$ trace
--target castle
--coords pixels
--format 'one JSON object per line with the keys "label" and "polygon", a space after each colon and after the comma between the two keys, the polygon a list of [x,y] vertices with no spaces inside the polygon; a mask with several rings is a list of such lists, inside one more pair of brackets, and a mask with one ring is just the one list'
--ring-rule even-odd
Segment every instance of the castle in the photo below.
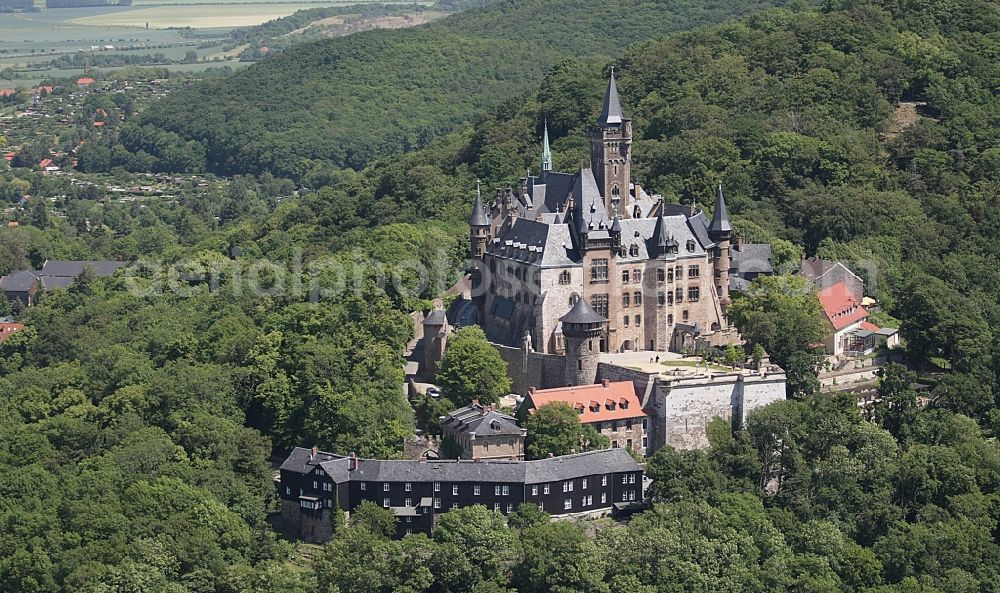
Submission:
{"label": "castle", "polygon": [[733,232],[721,183],[718,189],[711,219],[694,207],[668,203],[660,196],[649,194],[631,178],[633,132],[631,120],[624,115],[613,71],[598,122],[589,132],[590,166],[573,173],[553,172],[547,129],[544,134],[540,174],[521,179],[520,189],[497,190],[494,201],[485,206],[479,191],[470,218],[470,251],[473,259],[472,292],[480,323],[493,343],[510,347],[524,346],[535,352],[566,356],[564,384],[575,385],[594,383],[599,352],[656,351],[694,351],[699,342],[722,346],[739,338],[727,324],[724,312],[730,303],[730,278],[740,272],[732,267],[730,250]]}

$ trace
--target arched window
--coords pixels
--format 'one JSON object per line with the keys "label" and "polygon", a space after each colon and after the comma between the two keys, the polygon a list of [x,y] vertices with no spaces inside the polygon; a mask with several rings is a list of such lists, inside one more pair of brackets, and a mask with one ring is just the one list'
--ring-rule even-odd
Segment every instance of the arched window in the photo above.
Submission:
{"label": "arched window", "polygon": [[633,257],[638,256],[639,252],[639,250],[638,245],[634,244],[632,244],[629,248],[629,255]]}
{"label": "arched window", "polygon": [[567,270],[565,270],[560,273],[559,278],[559,285],[566,285],[570,284],[571,280],[571,273]]}
{"label": "arched window", "polygon": [[693,240],[688,240],[687,243],[687,251],[690,252],[694,252],[695,250],[695,241]]}
{"label": "arched window", "polygon": [[619,187],[616,183],[612,188],[612,196],[616,197],[620,195],[620,191]]}
{"label": "arched window", "polygon": [[568,299],[570,307],[574,306],[579,299],[580,298],[578,294],[574,293]]}

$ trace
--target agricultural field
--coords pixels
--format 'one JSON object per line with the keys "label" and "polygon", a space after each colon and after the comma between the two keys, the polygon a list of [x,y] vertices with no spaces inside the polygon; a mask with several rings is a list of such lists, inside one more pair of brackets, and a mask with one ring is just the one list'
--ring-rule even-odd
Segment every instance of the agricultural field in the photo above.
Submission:
{"label": "agricultural field", "polygon": [[[0,88],[30,86],[48,78],[82,75],[84,64],[103,70],[121,66],[113,63],[117,56],[142,61],[143,65],[164,65],[174,69],[195,70],[224,63],[236,67],[239,52],[234,52],[230,32],[236,28],[256,25],[308,8],[355,5],[369,3],[375,0],[135,0],[131,6],[45,9],[43,0],[37,0],[39,11],[31,13],[0,13]],[[161,59],[144,59],[154,55]],[[73,64],[64,63],[72,57]]]}

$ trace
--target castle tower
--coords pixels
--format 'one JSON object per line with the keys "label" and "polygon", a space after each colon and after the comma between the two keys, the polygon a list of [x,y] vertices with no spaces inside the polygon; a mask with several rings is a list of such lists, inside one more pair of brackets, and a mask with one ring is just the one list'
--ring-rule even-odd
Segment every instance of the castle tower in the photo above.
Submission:
{"label": "castle tower", "polygon": [[711,223],[708,230],[709,238],[717,244],[714,251],[715,259],[714,267],[716,289],[721,306],[725,309],[731,302],[729,291],[730,245],[732,230],[721,181],[717,190],[716,202]]}
{"label": "castle tower", "polygon": [[591,166],[610,218],[617,216],[623,218],[630,218],[630,177],[632,134],[632,124],[630,119],[624,117],[613,69],[604,101],[601,116],[597,126],[591,129],[588,135],[590,147]]}
{"label": "castle tower", "polygon": [[579,298],[569,312],[560,318],[565,344],[565,381],[568,386],[586,385],[595,383],[602,340],[606,332],[608,320],[596,312],[583,298]]}
{"label": "castle tower", "polygon": [[544,124],[543,144],[541,158],[541,166],[540,170],[543,175],[546,172],[552,171],[552,154],[550,149],[548,132],[547,127],[547,120]]}
{"label": "castle tower", "polygon": [[481,259],[485,253],[488,244],[490,224],[482,203],[480,188],[477,183],[477,193],[475,202],[468,222],[470,227],[470,254],[473,259]]}

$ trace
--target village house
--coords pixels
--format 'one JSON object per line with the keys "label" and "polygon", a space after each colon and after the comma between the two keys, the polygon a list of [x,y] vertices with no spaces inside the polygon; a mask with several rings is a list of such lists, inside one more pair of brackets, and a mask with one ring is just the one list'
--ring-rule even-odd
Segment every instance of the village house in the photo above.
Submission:
{"label": "village house", "polygon": [[47,292],[69,287],[85,268],[91,268],[97,277],[109,277],[128,263],[119,261],[87,261],[65,260],[46,260],[41,270],[28,270],[16,271],[0,278],[0,291],[11,301],[19,301],[24,306],[33,306],[37,301],[37,294],[39,290]]}
{"label": "village house", "polygon": [[0,322],[0,345],[15,333],[23,330],[25,326],[20,323],[4,322]]}
{"label": "village house", "polygon": [[526,430],[518,426],[516,419],[496,410],[492,406],[480,404],[478,400],[473,400],[472,404],[458,409],[440,418],[440,425],[446,441],[450,439],[453,443],[461,448],[461,459],[479,460],[484,459],[523,459]]}
{"label": "village house", "polygon": [[611,448],[625,448],[641,455],[646,455],[648,444],[645,432],[648,419],[640,404],[632,381],[611,382],[605,379],[602,383],[544,390],[531,389],[519,409],[522,418],[526,418],[537,411],[540,407],[550,403],[559,402],[567,404],[577,412],[581,424],[592,426],[596,431],[609,439]]}
{"label": "village house", "polygon": [[868,320],[868,312],[857,296],[857,291],[848,286],[845,282],[837,282],[831,286],[819,290],[817,294],[828,326],[829,332],[824,344],[827,354],[833,357],[864,355],[879,346],[894,347],[899,343],[898,330],[893,328],[881,328]]}

